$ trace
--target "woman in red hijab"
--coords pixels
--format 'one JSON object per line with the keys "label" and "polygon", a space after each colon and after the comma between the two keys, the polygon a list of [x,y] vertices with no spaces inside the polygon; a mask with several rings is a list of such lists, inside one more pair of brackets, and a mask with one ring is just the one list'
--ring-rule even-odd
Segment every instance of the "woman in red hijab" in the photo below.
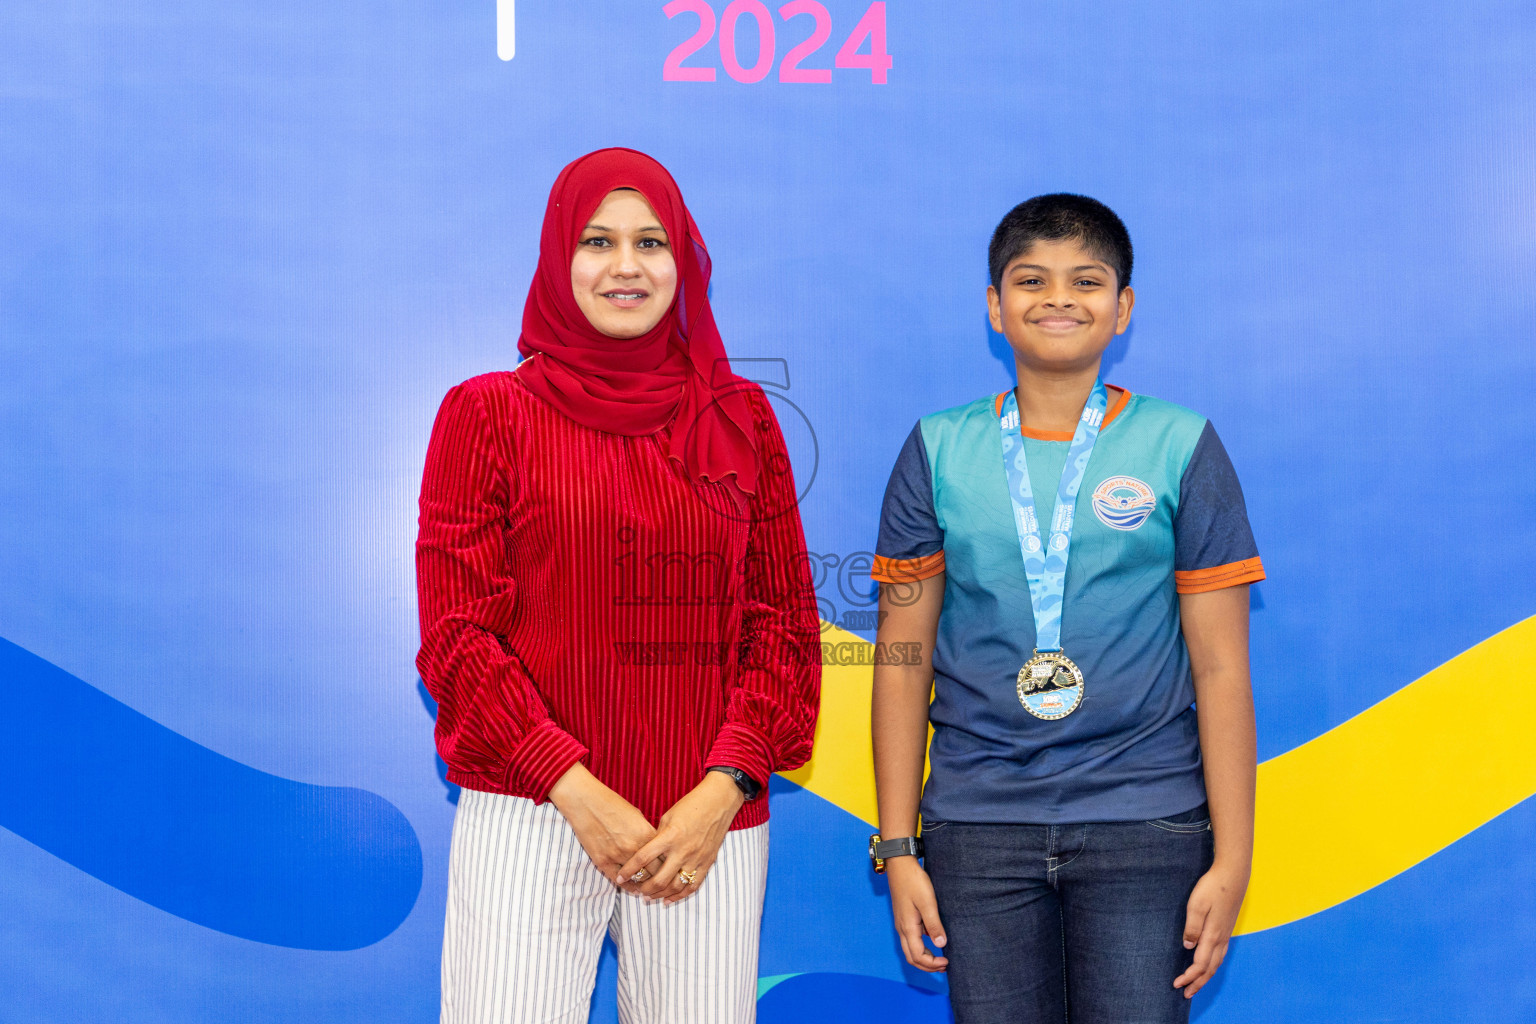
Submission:
{"label": "woman in red hijab", "polygon": [[461,792],[453,832],[442,972],[443,1022],[586,1021],[603,935],[618,942],[621,1017],[636,1024],[732,1023],[754,1019],[759,928],[766,873],[768,776],[809,759],[819,696],[818,620],[789,463],[777,423],[761,389],[731,373],[708,301],[710,258],[674,181],[656,161],[632,150],[607,148],[575,160],[557,178],[545,213],[538,266],[525,307],[517,370],[474,377],[448,392],[433,428],[421,493],[417,563],[422,642],[417,667],[439,705],[435,742]]}

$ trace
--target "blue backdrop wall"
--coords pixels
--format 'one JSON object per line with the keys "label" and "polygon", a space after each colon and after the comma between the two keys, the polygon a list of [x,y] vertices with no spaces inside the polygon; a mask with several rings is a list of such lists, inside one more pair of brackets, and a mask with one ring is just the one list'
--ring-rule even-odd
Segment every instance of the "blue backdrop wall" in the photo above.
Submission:
{"label": "blue backdrop wall", "polygon": [[[1314,891],[1333,860],[1386,864],[1254,921],[1195,1008],[1200,1021],[1528,1021],[1535,1018],[1536,763],[1507,738],[1536,725],[1536,472],[1536,345],[1536,12],[1493,0],[1377,4],[823,2],[387,0],[375,3],[15,0],[0,9],[0,936],[0,1020],[35,1022],[434,1021],[452,792],[432,751],[432,706],[417,678],[412,548],[420,467],[436,402],[459,379],[511,365],[547,188],[564,162],[601,145],[634,145],[672,168],[715,255],[714,305],[730,350],[767,383],[791,441],[825,618],[867,639],[868,563],[886,473],[916,417],[1008,386],[1012,362],[984,319],[985,240],[1008,206],[1039,191],[1086,191],[1119,210],[1138,245],[1136,321],[1110,352],[1110,381],[1199,409],[1218,425],[1242,476],[1269,579],[1255,590],[1253,651],[1261,756],[1278,766],[1379,724],[1312,783],[1276,767],[1264,793],[1292,808],[1255,899]],[[768,1021],[948,1020],[940,982],[904,968],[863,850],[860,767],[777,781],[760,1013]],[[1353,813],[1339,794],[1380,764],[1399,765]],[[829,713],[845,706],[857,672],[828,674]],[[594,1004],[594,1021],[613,1021],[611,958]],[[1411,730],[1382,716],[1421,697]]]}

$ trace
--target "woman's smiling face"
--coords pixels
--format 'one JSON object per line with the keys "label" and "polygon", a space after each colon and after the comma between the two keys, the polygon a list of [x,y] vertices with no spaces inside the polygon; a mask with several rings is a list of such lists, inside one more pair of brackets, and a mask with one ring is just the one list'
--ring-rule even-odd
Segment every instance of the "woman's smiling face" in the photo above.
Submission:
{"label": "woman's smiling face", "polygon": [[608,336],[616,338],[636,338],[652,330],[669,311],[677,290],[677,269],[668,237],[652,207],[639,192],[623,188],[609,193],[581,232],[572,261],[571,280],[575,301],[595,329]]}

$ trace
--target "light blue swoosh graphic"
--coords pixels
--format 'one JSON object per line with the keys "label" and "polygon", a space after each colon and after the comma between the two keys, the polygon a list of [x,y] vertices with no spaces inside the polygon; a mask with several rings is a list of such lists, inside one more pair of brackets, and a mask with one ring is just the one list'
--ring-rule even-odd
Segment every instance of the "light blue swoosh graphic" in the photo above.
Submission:
{"label": "light blue swoosh graphic", "polygon": [[943,994],[919,989],[900,983],[879,978],[829,972],[792,975],[779,979],[760,995],[757,1010],[759,1024],[798,1024],[809,1019],[832,1021],[888,1021],[906,1024],[948,1024],[952,1019],[947,997]]}
{"label": "light blue swoosh graphic", "polygon": [[386,799],[365,790],[304,784],[261,772],[196,744],[16,645],[0,639],[0,825],[115,888],[178,917],[242,938],[287,947],[320,950],[352,950],[375,943],[395,930],[409,913],[422,886],[422,854],[417,835],[403,814]]}

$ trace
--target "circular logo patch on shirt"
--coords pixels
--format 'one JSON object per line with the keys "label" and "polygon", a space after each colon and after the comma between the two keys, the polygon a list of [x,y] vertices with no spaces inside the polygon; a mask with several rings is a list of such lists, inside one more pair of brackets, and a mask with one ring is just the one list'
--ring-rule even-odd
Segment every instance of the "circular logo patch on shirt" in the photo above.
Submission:
{"label": "circular logo patch on shirt", "polygon": [[1150,516],[1156,507],[1156,498],[1151,488],[1141,480],[1128,476],[1114,476],[1104,480],[1093,492],[1092,505],[1095,515],[1106,525],[1116,530],[1129,531],[1139,528]]}

